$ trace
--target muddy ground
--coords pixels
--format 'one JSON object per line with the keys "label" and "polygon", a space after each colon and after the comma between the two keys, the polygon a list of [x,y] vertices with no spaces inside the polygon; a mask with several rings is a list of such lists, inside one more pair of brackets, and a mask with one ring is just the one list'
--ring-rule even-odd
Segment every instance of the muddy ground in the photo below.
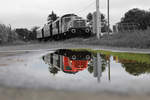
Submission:
{"label": "muddy ground", "polygon": [[[20,45],[12,46],[4,46],[0,47],[0,66],[3,70],[1,70],[0,81],[0,100],[60,100],[58,99],[65,100],[84,100],[82,99],[91,100],[109,100],[107,99],[116,100],[143,100],[149,100],[150,95],[148,94],[150,93],[135,93],[137,92],[129,93],[122,93],[103,91],[96,92],[82,91],[72,91],[58,90],[46,88],[38,88],[39,86],[35,87],[36,88],[29,87],[22,87],[19,82],[19,80],[17,84],[17,78],[20,78],[24,76],[16,76],[12,74],[12,77],[8,70],[5,70],[7,67],[11,67],[10,69],[14,69],[12,67],[14,66],[18,66],[18,68],[21,64],[23,66],[27,66],[24,62],[28,61],[32,61],[28,55],[37,57],[37,53],[39,57],[40,56],[47,52],[48,50],[52,50],[60,48],[84,48],[101,49],[114,51],[129,52],[149,53],[150,53],[150,50],[148,49],[125,48],[110,47],[102,46],[92,46],[76,44],[72,44],[70,43],[66,44],[59,42],[53,42],[51,43],[43,43],[37,44],[39,43],[33,44]],[[29,82],[31,82],[33,86],[34,87],[34,83],[31,78],[30,80],[29,78]],[[13,76],[15,76],[16,77],[12,79]],[[25,86],[30,83],[26,83]],[[14,73],[16,73],[15,70]],[[15,85],[18,84],[18,86]]]}

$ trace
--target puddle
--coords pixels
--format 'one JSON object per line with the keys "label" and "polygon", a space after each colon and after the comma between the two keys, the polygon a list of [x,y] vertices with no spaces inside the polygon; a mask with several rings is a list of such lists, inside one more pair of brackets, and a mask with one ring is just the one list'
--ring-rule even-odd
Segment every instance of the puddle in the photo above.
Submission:
{"label": "puddle", "polygon": [[[28,64],[29,62],[25,63],[24,62],[24,67],[18,66],[16,71],[12,72],[13,67],[7,69],[7,72],[9,72],[10,77],[5,76],[0,70],[0,76],[7,77],[7,83],[11,80],[11,84],[9,83],[6,85],[12,86],[34,88],[46,88],[58,90],[65,90],[96,91],[100,91],[131,92],[150,93],[150,89],[149,85],[150,81],[150,54],[143,54],[127,53],[123,53],[104,51],[100,50],[82,49],[58,49],[60,50],[52,51],[39,58],[40,57],[30,57],[31,61],[30,59],[30,64]],[[0,77],[0,84],[2,84],[1,82],[6,80]],[[6,84],[4,81],[3,83]]]}
{"label": "puddle", "polygon": [[61,49],[51,53],[44,56],[43,57],[43,61],[48,65],[49,73],[55,77],[56,79],[60,77],[63,84],[63,81],[68,81],[64,83],[68,84],[68,86],[73,86],[69,84],[74,84],[74,88],[82,86],[90,89],[90,88],[106,90],[104,89],[114,90],[115,88],[115,91],[119,90],[135,90],[133,91],[140,90],[147,91],[146,87],[150,81],[149,72],[150,74],[150,55],[148,54],[144,54],[124,53],[111,52],[98,50],[97,51],[91,50],[69,49],[71,50],[63,49],[65,50]]}

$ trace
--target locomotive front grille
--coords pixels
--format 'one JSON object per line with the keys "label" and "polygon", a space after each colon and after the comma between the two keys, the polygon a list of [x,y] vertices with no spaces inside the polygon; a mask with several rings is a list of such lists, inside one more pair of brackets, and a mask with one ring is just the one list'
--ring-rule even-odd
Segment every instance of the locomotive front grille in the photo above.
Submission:
{"label": "locomotive front grille", "polygon": [[83,20],[75,20],[73,25],[75,28],[84,27],[86,26],[85,21]]}

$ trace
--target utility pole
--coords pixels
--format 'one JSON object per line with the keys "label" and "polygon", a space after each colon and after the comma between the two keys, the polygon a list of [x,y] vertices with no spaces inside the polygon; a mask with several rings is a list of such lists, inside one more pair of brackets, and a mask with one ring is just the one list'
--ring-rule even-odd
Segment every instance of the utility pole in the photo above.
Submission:
{"label": "utility pole", "polygon": [[101,31],[101,14],[99,8],[99,0],[96,0],[96,20],[97,20],[96,24],[97,22],[96,26],[97,32],[96,30],[97,36],[97,38],[100,39]]}
{"label": "utility pole", "polygon": [[8,41],[11,42],[12,42],[12,34],[11,29],[11,25],[9,23],[9,28]]}
{"label": "utility pole", "polygon": [[107,29],[108,33],[109,36],[110,30],[109,31],[110,24],[110,13],[109,8],[110,10],[110,5],[109,0],[107,0],[107,9],[108,21],[108,31]]}
{"label": "utility pole", "polygon": [[100,53],[97,53],[97,78],[98,82],[102,81],[100,80],[102,75],[102,64],[101,60]]}
{"label": "utility pole", "polygon": [[111,75],[110,70],[110,59],[109,57],[108,64],[108,73],[109,81],[111,81],[111,76],[110,73]]}

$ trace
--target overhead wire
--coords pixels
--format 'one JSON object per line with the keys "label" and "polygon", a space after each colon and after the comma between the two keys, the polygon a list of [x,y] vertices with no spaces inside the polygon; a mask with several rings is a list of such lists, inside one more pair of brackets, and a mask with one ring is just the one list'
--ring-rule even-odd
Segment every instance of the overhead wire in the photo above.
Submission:
{"label": "overhead wire", "polygon": [[[95,4],[95,1],[93,0],[93,2],[92,2],[81,10],[80,10],[75,13],[80,13],[85,11],[89,8]],[[92,0],[90,0],[90,1],[91,1]]]}

